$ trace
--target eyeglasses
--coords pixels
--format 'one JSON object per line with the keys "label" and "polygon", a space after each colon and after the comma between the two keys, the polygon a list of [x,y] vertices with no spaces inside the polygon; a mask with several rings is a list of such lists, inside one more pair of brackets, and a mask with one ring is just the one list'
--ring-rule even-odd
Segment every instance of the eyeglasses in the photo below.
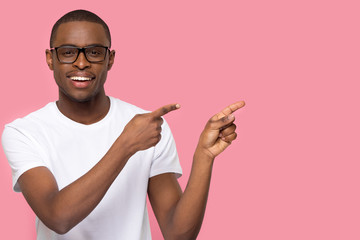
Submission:
{"label": "eyeglasses", "polygon": [[57,57],[60,63],[66,63],[70,64],[75,62],[77,59],[80,53],[83,52],[85,57],[88,62],[93,63],[101,62],[105,60],[106,55],[109,48],[104,46],[89,46],[82,48],[80,48],[72,46],[63,46],[59,47],[56,47],[49,50],[55,50],[56,52]]}

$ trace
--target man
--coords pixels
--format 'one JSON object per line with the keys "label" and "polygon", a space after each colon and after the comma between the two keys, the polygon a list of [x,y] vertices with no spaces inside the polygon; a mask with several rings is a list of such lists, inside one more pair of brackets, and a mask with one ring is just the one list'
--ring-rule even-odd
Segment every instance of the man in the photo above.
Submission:
{"label": "man", "polygon": [[59,100],[48,104],[43,108],[11,123],[6,125],[3,135],[3,146],[13,173],[13,186],[15,191],[21,191],[29,204],[37,216],[37,239],[77,239],[151,239],[146,206],[146,195],[148,195],[154,212],[165,239],[195,239],[200,229],[205,210],[214,158],[227,148],[236,137],[233,112],[244,106],[244,102],[234,103],[210,119],[200,137],[194,156],[191,174],[186,188],[183,194],[176,177],[182,174],[174,141],[169,128],[162,116],[179,108],[178,104],[166,105],[152,112],[146,112],[121,100],[106,96],[104,86],[108,72],[114,63],[115,51],[111,49],[111,37],[106,23],[93,13],[81,9],[65,14],[53,27],[50,42],[51,49],[46,50],[47,63],[59,88]]}

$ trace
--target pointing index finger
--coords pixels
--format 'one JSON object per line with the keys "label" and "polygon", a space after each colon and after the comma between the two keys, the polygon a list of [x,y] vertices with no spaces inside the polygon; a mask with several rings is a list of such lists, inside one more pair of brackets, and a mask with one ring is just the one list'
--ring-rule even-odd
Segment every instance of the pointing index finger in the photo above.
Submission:
{"label": "pointing index finger", "polygon": [[153,116],[156,117],[160,117],[172,111],[176,110],[180,108],[180,105],[178,104],[169,104],[167,105],[166,105],[152,112]]}
{"label": "pointing index finger", "polygon": [[243,101],[240,101],[236,102],[228,106],[222,110],[222,111],[215,115],[216,118],[219,119],[229,115],[237,110],[241,108],[245,105],[245,102]]}

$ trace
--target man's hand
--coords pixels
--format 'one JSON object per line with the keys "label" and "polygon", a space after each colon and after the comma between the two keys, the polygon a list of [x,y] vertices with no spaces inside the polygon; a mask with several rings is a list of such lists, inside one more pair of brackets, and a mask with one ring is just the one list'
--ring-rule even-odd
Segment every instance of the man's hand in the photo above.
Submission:
{"label": "man's hand", "polygon": [[245,101],[240,101],[230,105],[212,117],[207,123],[200,137],[199,142],[196,150],[206,154],[211,158],[214,158],[222,152],[236,139],[237,135],[235,131],[236,125],[233,123],[235,119],[234,115],[232,113],[241,108],[245,105]]}
{"label": "man's hand", "polygon": [[135,115],[131,121],[125,126],[122,136],[126,136],[127,142],[131,152],[135,153],[138,151],[144,150],[156,145],[160,141],[161,137],[161,126],[163,122],[162,116],[170,112],[180,108],[180,104],[170,104],[162,107],[150,113],[143,114],[139,114]]}

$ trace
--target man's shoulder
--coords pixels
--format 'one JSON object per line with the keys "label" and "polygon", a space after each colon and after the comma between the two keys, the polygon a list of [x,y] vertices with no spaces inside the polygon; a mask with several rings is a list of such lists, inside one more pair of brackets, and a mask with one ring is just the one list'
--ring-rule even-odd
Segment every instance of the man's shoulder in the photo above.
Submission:
{"label": "man's shoulder", "polygon": [[42,122],[45,122],[54,115],[54,108],[55,102],[50,102],[41,108],[30,113],[22,117],[18,118],[11,122],[5,125],[5,127],[22,128],[26,128],[30,126],[31,125],[38,124],[42,124]]}

